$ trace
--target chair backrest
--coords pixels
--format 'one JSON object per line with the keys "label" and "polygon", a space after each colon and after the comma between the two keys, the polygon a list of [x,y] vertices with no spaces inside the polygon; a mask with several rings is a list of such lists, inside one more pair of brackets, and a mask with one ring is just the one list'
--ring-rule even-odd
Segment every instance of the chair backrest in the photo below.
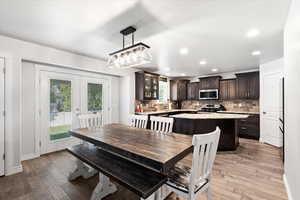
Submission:
{"label": "chair backrest", "polygon": [[131,126],[134,127],[138,128],[142,128],[146,129],[148,120],[148,116],[146,115],[132,115],[131,120]]}
{"label": "chair backrest", "polygon": [[194,148],[191,173],[189,189],[190,192],[194,192],[196,186],[204,180],[207,179],[209,180],[211,175],[213,164],[215,159],[219,141],[220,135],[221,130],[217,126],[216,130],[210,133],[206,134],[198,134],[193,136],[193,144]]}
{"label": "chair backrest", "polygon": [[151,125],[151,130],[154,130],[163,133],[168,133],[172,132],[174,120],[173,118],[166,117],[152,116],[150,117]]}
{"label": "chair backrest", "polygon": [[92,129],[101,127],[103,124],[103,122],[102,113],[88,113],[86,114],[78,114],[79,124],[80,124],[80,128],[85,128]]}

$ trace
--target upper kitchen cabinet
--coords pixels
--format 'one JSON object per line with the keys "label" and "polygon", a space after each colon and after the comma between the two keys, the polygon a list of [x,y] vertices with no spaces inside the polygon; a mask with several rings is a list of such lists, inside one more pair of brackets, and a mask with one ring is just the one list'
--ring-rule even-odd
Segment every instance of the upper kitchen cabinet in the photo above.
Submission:
{"label": "upper kitchen cabinet", "polygon": [[182,101],[187,100],[187,86],[189,82],[189,80],[170,80],[170,95],[171,101]]}
{"label": "upper kitchen cabinet", "polygon": [[236,79],[225,79],[220,81],[219,98],[222,100],[231,100],[236,99]]}
{"label": "upper kitchen cabinet", "polygon": [[136,100],[141,100],[139,101],[148,100],[158,100],[159,96],[159,75],[154,74],[146,72],[136,72],[135,75],[135,79],[136,79],[135,83],[136,91]]}
{"label": "upper kitchen cabinet", "polygon": [[248,73],[244,73],[236,74],[237,78],[237,88],[236,86],[237,92],[237,98],[240,99],[259,99],[259,72],[250,72]]}
{"label": "upper kitchen cabinet", "polygon": [[219,85],[221,77],[222,76],[214,76],[210,77],[207,77],[199,78],[200,82],[200,88],[201,90],[210,89],[219,89],[220,85]]}
{"label": "upper kitchen cabinet", "polygon": [[199,82],[190,82],[192,83],[188,83],[187,86],[187,99],[190,100],[199,100]]}

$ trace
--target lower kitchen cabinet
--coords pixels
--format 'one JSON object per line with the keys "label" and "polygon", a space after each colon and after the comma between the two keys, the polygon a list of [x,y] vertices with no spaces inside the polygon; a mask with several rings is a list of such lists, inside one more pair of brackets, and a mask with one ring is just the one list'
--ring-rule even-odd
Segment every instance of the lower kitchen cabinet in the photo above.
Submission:
{"label": "lower kitchen cabinet", "polygon": [[239,137],[253,139],[259,140],[260,136],[260,123],[259,114],[251,115],[249,115],[249,117],[245,119],[240,119],[238,123],[238,127]]}

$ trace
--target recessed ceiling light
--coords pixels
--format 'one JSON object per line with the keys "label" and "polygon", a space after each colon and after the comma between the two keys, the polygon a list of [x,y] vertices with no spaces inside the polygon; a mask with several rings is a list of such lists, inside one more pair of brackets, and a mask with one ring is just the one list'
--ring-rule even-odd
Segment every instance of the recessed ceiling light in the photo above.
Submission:
{"label": "recessed ceiling light", "polygon": [[181,76],[186,76],[186,74],[185,73],[181,73]]}
{"label": "recessed ceiling light", "polygon": [[218,70],[217,68],[214,68],[210,71],[215,72],[219,71]]}
{"label": "recessed ceiling light", "polygon": [[248,31],[246,35],[248,38],[252,38],[258,36],[260,33],[261,32],[257,29],[252,29]]}
{"label": "recessed ceiling light", "polygon": [[254,51],[252,53],[253,56],[261,55],[261,52],[258,50]]}
{"label": "recessed ceiling light", "polygon": [[201,65],[206,65],[207,63],[207,61],[203,60],[198,63]]}
{"label": "recessed ceiling light", "polygon": [[180,51],[179,51],[181,55],[187,55],[189,51],[188,48],[181,48]]}
{"label": "recessed ceiling light", "polygon": [[171,69],[168,67],[163,70],[169,72]]}

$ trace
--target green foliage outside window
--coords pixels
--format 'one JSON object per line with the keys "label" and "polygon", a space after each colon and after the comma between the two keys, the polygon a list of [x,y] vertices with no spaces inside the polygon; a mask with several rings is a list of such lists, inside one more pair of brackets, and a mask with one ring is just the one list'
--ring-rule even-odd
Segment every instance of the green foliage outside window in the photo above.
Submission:
{"label": "green foliage outside window", "polygon": [[57,80],[52,79],[50,82],[50,98],[51,112],[71,112],[71,81]]}
{"label": "green foliage outside window", "polygon": [[101,111],[102,109],[102,86],[103,85],[99,84],[88,83],[88,111]]}

